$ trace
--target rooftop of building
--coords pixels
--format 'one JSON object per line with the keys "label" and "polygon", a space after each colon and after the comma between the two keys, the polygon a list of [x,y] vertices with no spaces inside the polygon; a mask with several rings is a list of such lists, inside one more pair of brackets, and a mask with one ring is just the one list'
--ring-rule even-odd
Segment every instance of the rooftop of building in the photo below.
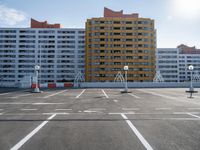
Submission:
{"label": "rooftop of building", "polygon": [[33,28],[61,28],[61,25],[57,23],[55,24],[50,24],[46,21],[42,22],[40,22],[36,20],[31,18],[31,20],[30,27]]}
{"label": "rooftop of building", "polygon": [[104,7],[104,17],[107,18],[138,18],[139,16],[139,14],[138,13],[126,14],[123,13],[123,10],[118,11],[114,11],[108,8]]}
{"label": "rooftop of building", "polygon": [[180,49],[180,54],[200,54],[200,49],[197,49],[195,46],[191,47],[190,47],[186,45],[182,44],[176,47]]}

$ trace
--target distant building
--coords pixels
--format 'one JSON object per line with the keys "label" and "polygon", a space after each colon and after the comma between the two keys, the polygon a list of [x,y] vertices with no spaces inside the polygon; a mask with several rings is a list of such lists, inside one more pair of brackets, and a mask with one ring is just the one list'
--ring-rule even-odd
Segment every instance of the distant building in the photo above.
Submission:
{"label": "distant building", "polygon": [[31,18],[31,25],[30,23],[31,28],[61,28],[61,25],[59,24],[50,24],[46,21],[42,22],[40,22]]}
{"label": "distant building", "polygon": [[39,80],[41,83],[56,82],[62,82],[73,81],[76,75],[79,71],[84,73],[84,60],[85,34],[85,30],[81,28],[60,28],[60,25],[58,24],[51,25],[46,22],[39,22],[32,19],[31,22],[31,28],[0,28],[0,82],[2,83],[15,84],[19,83],[22,78],[27,75],[32,76],[34,75],[34,65],[41,65],[41,71],[39,76]]}
{"label": "distant building", "polygon": [[190,73],[191,73],[188,69],[189,64],[194,66],[194,72],[193,70],[194,75],[195,73],[200,75],[200,49],[196,49],[195,47],[189,47],[185,45],[182,44],[176,48],[158,48],[156,52],[156,69],[161,72],[160,73],[166,82],[185,82],[189,80],[190,80]]}
{"label": "distant building", "polygon": [[153,80],[155,73],[155,61],[156,39],[156,32],[154,26],[154,20],[147,18],[142,18],[137,14],[123,14],[123,11],[116,12],[111,10],[107,8],[104,8],[104,17],[88,19],[86,23],[86,69],[85,71],[86,81],[93,82],[101,82],[110,81],[112,82],[119,71],[123,71],[123,67],[127,65],[129,66],[128,77],[128,81],[149,82]]}

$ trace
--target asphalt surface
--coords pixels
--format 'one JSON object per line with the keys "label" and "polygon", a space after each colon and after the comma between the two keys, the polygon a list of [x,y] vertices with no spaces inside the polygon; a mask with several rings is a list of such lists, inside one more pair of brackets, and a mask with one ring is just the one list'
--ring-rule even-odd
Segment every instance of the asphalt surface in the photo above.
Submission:
{"label": "asphalt surface", "polygon": [[130,93],[121,94],[120,89],[63,89],[45,90],[41,93],[31,93],[30,90],[0,89],[0,150],[7,150],[9,149],[14,150],[20,149],[21,150],[141,150],[145,149],[152,150],[200,150],[200,93],[194,94],[194,98],[188,98],[189,94],[185,93],[186,89],[175,89],[129,89]]}

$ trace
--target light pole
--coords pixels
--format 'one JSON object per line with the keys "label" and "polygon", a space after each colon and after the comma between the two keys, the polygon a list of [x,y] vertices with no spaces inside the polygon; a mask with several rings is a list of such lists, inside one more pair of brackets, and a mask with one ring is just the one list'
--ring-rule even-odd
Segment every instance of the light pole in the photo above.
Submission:
{"label": "light pole", "polygon": [[40,90],[38,84],[38,71],[40,70],[40,66],[39,65],[35,65],[35,70],[36,80],[36,84],[35,88],[33,92],[36,93],[40,93]]}
{"label": "light pole", "polygon": [[194,91],[192,80],[193,78],[193,73],[194,67],[195,66],[191,65],[187,68],[191,71],[191,81],[189,90],[185,92],[191,93],[190,94],[190,97],[188,98],[192,98],[192,94],[194,93],[198,93],[198,91]]}
{"label": "light pole", "polygon": [[129,68],[127,67],[129,66],[124,66],[125,76],[125,91],[123,92],[127,93],[128,91],[127,78],[127,72]]}
{"label": "light pole", "polygon": [[194,66],[192,65],[191,64],[188,68],[191,72],[191,78],[190,91],[191,91],[195,90],[193,89],[192,78]]}

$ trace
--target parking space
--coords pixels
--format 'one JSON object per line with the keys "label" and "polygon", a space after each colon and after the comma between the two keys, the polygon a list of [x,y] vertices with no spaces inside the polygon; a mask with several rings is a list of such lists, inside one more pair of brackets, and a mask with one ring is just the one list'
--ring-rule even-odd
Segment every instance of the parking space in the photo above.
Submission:
{"label": "parking space", "polygon": [[93,150],[112,149],[116,150],[147,149],[161,150],[173,149],[190,150],[199,149],[200,133],[200,100],[198,92],[192,99],[187,98],[186,89],[130,89],[131,93],[121,93],[120,89],[58,89],[54,90],[45,90],[41,93],[32,93],[26,90],[1,92],[0,101],[0,132],[1,136],[0,141],[1,149],[10,149],[14,150],[21,149],[73,149],[89,149]]}

